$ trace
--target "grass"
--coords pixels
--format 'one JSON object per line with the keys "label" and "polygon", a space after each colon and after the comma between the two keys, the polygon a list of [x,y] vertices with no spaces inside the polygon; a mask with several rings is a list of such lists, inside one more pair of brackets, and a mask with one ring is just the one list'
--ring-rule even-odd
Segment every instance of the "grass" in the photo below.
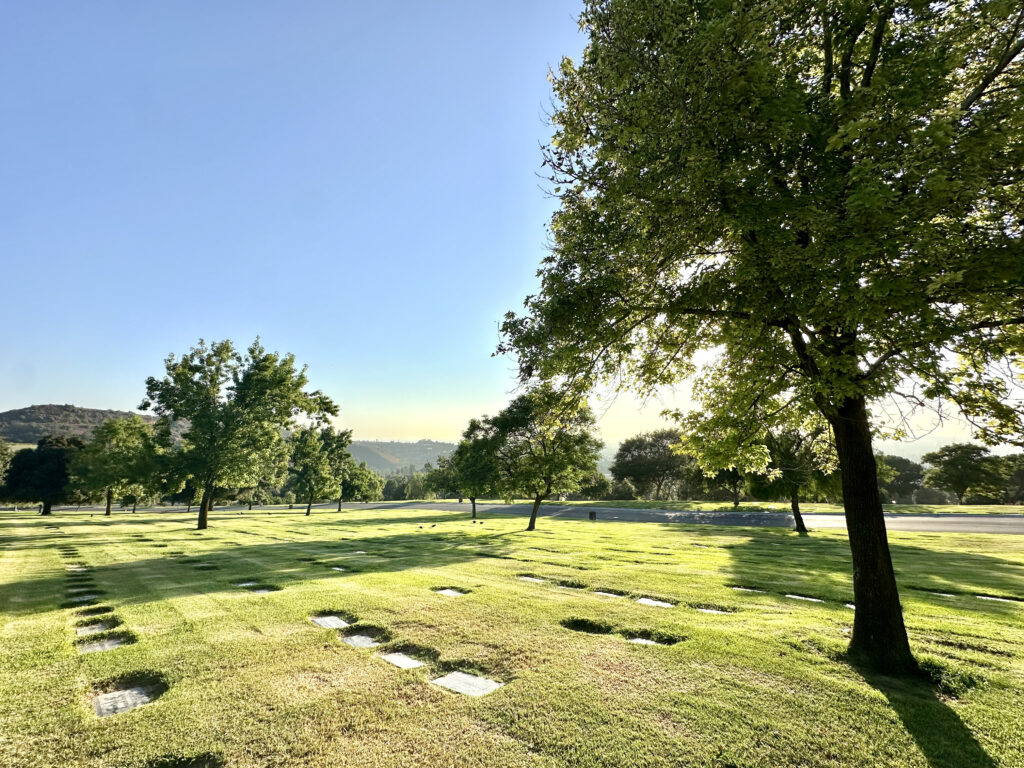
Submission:
{"label": "grass", "polygon": [[[570,505],[617,508],[660,509],[675,511],[726,512],[736,511],[732,502],[628,500],[630,501],[578,501],[562,502]],[[987,515],[1024,514],[1024,505],[940,505],[885,504],[884,509],[887,514],[972,514]],[[790,504],[786,502],[740,502],[739,511],[760,511],[790,513]],[[843,508],[841,504],[818,503],[801,503],[801,512],[805,514],[843,514]]]}
{"label": "grass", "polygon": [[[48,518],[0,512],[0,765],[146,768],[196,766],[718,766],[906,766],[944,768],[1024,765],[1024,604],[975,598],[979,594],[1020,599],[1024,594],[1024,537],[892,532],[890,536],[912,642],[935,684],[869,676],[843,662],[842,652],[852,617],[848,549],[841,533],[817,532],[807,539],[779,530],[545,519],[528,535],[522,518],[481,514],[482,524],[471,524],[465,512],[372,510],[215,513],[208,532],[193,532],[194,517],[174,512],[102,515],[64,513]],[[91,696],[130,683],[161,694],[152,704],[100,720],[91,712]],[[506,685],[484,698],[466,698],[427,682],[454,669],[483,674]],[[338,631],[313,626],[310,615],[336,613],[385,644],[372,652],[341,645]],[[79,655],[75,627],[108,617],[119,623],[87,640],[116,635],[128,640],[122,648]],[[428,663],[419,669],[399,671],[374,653],[401,649]],[[68,608],[69,590],[87,587],[97,596],[88,604]],[[674,604],[670,609],[636,604],[641,595]],[[458,598],[435,593],[442,586],[466,591]],[[821,598],[821,603],[789,599],[786,593]],[[84,573],[65,570],[73,562],[89,566]],[[646,638],[662,645],[630,644],[630,638]]]}

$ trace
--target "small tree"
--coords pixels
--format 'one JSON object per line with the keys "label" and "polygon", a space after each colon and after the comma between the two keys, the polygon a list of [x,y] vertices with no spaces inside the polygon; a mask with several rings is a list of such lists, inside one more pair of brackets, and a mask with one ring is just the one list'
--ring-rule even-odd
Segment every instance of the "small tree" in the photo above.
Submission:
{"label": "small tree", "polygon": [[375,501],[381,498],[384,482],[383,478],[367,466],[365,462],[361,462],[358,466],[351,464],[342,483],[342,498],[346,501],[359,501],[366,502]]}
{"label": "small tree", "polygon": [[151,376],[147,381],[147,398],[142,404],[143,411],[152,408],[165,424],[171,421],[187,422],[180,455],[186,474],[195,477],[202,494],[197,529],[205,529],[213,503],[215,486],[244,487],[256,484],[264,458],[298,415],[305,414],[318,421],[337,413],[336,405],[319,391],[305,392],[306,369],[296,370],[294,356],[266,352],[257,339],[243,355],[236,352],[231,341],[216,342],[208,346],[201,341],[179,360],[173,354],[165,360],[166,374],[161,380]]}
{"label": "small tree", "polygon": [[[549,385],[541,385],[530,390],[515,399],[496,416],[486,419],[483,424],[483,438],[493,442],[501,489],[510,496],[522,494],[533,498],[533,506],[527,531],[535,530],[537,516],[541,503],[553,493],[569,493],[579,488],[583,480],[596,470],[602,442],[593,435],[594,417],[587,405],[567,402],[561,394]],[[591,509],[591,520],[596,516]]]}
{"label": "small tree", "polygon": [[289,470],[291,477],[291,485],[298,497],[307,501],[306,516],[310,515],[312,503],[315,499],[332,497],[336,494],[341,495],[341,486],[344,475],[339,469],[342,464],[331,453],[338,450],[337,435],[331,427],[320,428],[309,427],[297,430],[292,439],[291,463]]}
{"label": "small tree", "polygon": [[92,439],[76,454],[71,469],[74,489],[80,491],[87,498],[102,497],[105,502],[105,516],[111,515],[113,500],[129,494],[129,488],[135,486],[131,494],[136,500],[148,490],[154,490],[158,474],[153,428],[136,414],[124,419],[109,419],[94,429]]}
{"label": "small tree", "polygon": [[887,481],[880,483],[894,499],[902,503],[913,503],[915,494],[921,487],[924,474],[924,469],[921,464],[910,459],[901,456],[878,454],[875,459],[879,464],[879,473],[881,478],[883,464],[892,470],[891,475]]}
{"label": "small tree", "polygon": [[674,487],[689,488],[689,477],[697,473],[693,458],[677,450],[681,442],[681,436],[678,430],[664,429],[635,436],[624,441],[620,445],[611,467],[611,474],[615,481],[620,482],[627,480],[635,487],[642,497],[663,498],[663,494]]}
{"label": "small tree", "polygon": [[472,418],[451,458],[451,462],[457,477],[457,484],[459,491],[470,499],[472,519],[477,517],[477,499],[488,494],[494,493],[500,482],[499,466],[496,452],[497,444],[486,423]]}
{"label": "small tree", "polygon": [[28,502],[41,501],[43,515],[51,515],[52,505],[70,500],[73,492],[70,480],[70,466],[76,453],[82,449],[84,443],[76,437],[56,436],[47,436],[38,441],[36,449],[25,449],[13,454],[6,474],[4,486],[0,490],[0,497],[14,501]]}
{"label": "small tree", "polygon": [[956,496],[959,504],[963,504],[968,491],[973,488],[981,491],[998,483],[998,479],[993,470],[988,449],[983,446],[966,443],[958,443],[945,446],[938,450],[924,455],[921,459],[932,467],[925,473],[925,483],[931,487],[951,492]]}
{"label": "small tree", "polygon": [[2,487],[4,483],[4,479],[11,460],[13,456],[13,452],[7,442],[1,439],[0,440],[0,487]]}

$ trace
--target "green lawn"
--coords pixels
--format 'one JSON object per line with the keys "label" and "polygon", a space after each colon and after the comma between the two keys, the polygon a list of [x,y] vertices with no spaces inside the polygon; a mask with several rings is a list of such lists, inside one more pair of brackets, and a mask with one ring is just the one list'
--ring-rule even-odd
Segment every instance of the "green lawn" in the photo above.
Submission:
{"label": "green lawn", "polygon": [[[927,684],[865,676],[842,661],[845,631],[851,624],[849,558],[843,535],[824,531],[803,539],[787,531],[541,519],[537,533],[524,533],[524,518],[482,515],[483,524],[471,524],[466,513],[390,510],[216,513],[207,532],[193,532],[194,517],[176,513],[34,516],[0,512],[0,766],[116,766],[127,768],[182,766],[708,766],[915,766],[937,768],[1024,765],[1024,605],[974,596],[1024,597],[1024,536],[890,533],[913,646],[942,682],[940,693]],[[164,692],[152,704],[100,719],[92,711],[91,696],[119,681],[144,683]],[[75,625],[105,606],[117,627],[92,639],[120,633],[130,645],[82,656],[75,650]],[[369,651],[347,647],[338,636],[354,630],[377,634],[383,651],[404,650],[428,662],[421,669],[399,670]],[[483,698],[468,698],[428,683],[454,669],[482,674],[505,685]],[[334,610],[355,624],[352,630],[320,629],[308,617]],[[101,593],[93,607],[66,607],[73,586]],[[266,595],[232,585],[245,579],[279,588]],[[641,595],[675,603],[671,609],[636,604]],[[455,587],[468,594],[449,598],[431,590]],[[87,565],[86,573],[68,576],[67,564]],[[670,644],[633,645],[634,636]],[[790,599],[786,593],[819,598],[821,603]],[[597,595],[596,590],[627,593],[620,598]]]}
{"label": "green lawn", "polygon": [[[732,502],[691,501],[666,501],[632,500],[630,501],[572,501],[563,503],[572,505],[619,508],[660,509],[675,511],[734,511]],[[1018,505],[917,505],[885,504],[885,513],[897,514],[1024,514],[1024,506]],[[746,511],[790,512],[789,502],[741,502],[739,510]],[[821,513],[843,513],[843,507],[839,504],[817,503],[801,503],[801,511],[806,514]]]}

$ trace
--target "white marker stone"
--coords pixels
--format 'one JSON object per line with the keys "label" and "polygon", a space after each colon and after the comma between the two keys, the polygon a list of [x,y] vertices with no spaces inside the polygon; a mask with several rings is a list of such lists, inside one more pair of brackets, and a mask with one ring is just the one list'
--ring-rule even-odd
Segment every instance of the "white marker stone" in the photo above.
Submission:
{"label": "white marker stone", "polygon": [[129,711],[152,701],[152,697],[141,687],[136,686],[128,689],[114,691],[98,695],[95,700],[94,706],[97,716],[104,717]]}
{"label": "white marker stone", "polygon": [[645,597],[640,597],[636,602],[643,605],[664,608],[670,608],[674,607],[674,604],[656,599]]}
{"label": "white marker stone", "polygon": [[821,599],[793,594],[786,594],[785,597],[792,599],[818,603],[822,603],[825,601]]}
{"label": "white marker stone", "polygon": [[247,581],[234,582],[234,586],[239,587],[249,587],[257,585],[259,583],[256,581],[249,580]]}
{"label": "white marker stone", "polygon": [[736,591],[748,592],[751,593],[762,593],[765,591],[759,589],[737,586],[729,587]]}
{"label": "white marker stone", "polygon": [[358,550],[353,553],[354,554],[360,555],[367,554],[366,551],[362,550]]}
{"label": "white marker stone", "polygon": [[75,564],[65,566],[66,570],[72,572],[82,572],[87,570],[86,566]]}
{"label": "white marker stone", "polygon": [[434,684],[462,694],[473,696],[483,696],[500,688],[503,684],[487,678],[461,672],[454,672],[430,682]]}
{"label": "white marker stone", "polygon": [[851,603],[845,603],[845,607],[851,610],[855,610],[855,604]]}
{"label": "white marker stone", "polygon": [[74,595],[88,593],[94,588],[92,587],[73,587],[68,590],[68,594]]}
{"label": "white marker stone", "polygon": [[342,642],[345,644],[355,648],[371,648],[379,646],[380,643],[368,635],[357,634],[341,638]]}
{"label": "white marker stone", "polygon": [[332,570],[340,572],[345,572],[346,568],[338,566],[334,566],[333,565]]}
{"label": "white marker stone", "polygon": [[337,629],[349,628],[350,624],[339,617],[335,615],[324,615],[322,616],[316,616],[309,618],[312,622],[324,628]]}
{"label": "white marker stone", "polygon": [[614,598],[620,598],[624,597],[624,595],[602,591],[595,590],[594,594]]}
{"label": "white marker stone", "polygon": [[955,596],[951,593],[933,592],[929,593],[935,596],[946,597],[953,597]]}
{"label": "white marker stone", "polygon": [[707,614],[724,615],[730,612],[721,610],[709,608],[700,607],[695,609],[698,611]]}
{"label": "white marker stone", "polygon": [[454,589],[448,588],[437,590],[436,589],[436,593],[448,596],[461,596],[465,594],[464,592]]}
{"label": "white marker stone", "polygon": [[113,628],[113,623],[102,621],[100,622],[77,627],[76,628],[76,636],[88,636],[102,632]]}
{"label": "white marker stone", "polygon": [[391,653],[380,656],[386,661],[402,669],[412,669],[424,666],[424,663],[414,658],[402,653]]}
{"label": "white marker stone", "polygon": [[274,592],[278,590],[267,587],[263,587],[250,590],[252,594],[268,594]]}
{"label": "white marker stone", "polygon": [[92,594],[82,594],[70,598],[69,601],[73,603],[80,603],[89,602],[98,598],[100,595]]}
{"label": "white marker stone", "polygon": [[541,578],[530,576],[519,576],[519,580],[535,583],[543,583],[547,580]]}
{"label": "white marker stone", "polygon": [[78,649],[81,654],[85,654],[90,653],[108,650],[123,646],[125,642],[122,638],[114,637],[97,640],[92,642],[82,643],[78,645]]}
{"label": "white marker stone", "polygon": [[992,596],[982,595],[976,595],[977,598],[982,600],[1002,602],[1007,603],[1011,603],[1015,601],[1009,599]]}
{"label": "white marker stone", "polygon": [[644,645],[662,645],[662,644],[650,639],[646,638],[634,637],[636,638],[629,638],[628,641],[630,643]]}

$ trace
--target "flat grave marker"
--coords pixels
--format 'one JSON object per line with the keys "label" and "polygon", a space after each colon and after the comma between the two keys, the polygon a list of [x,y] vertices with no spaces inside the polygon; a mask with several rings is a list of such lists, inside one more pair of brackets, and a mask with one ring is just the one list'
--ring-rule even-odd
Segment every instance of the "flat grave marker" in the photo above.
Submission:
{"label": "flat grave marker", "polygon": [[109,650],[120,647],[126,644],[124,639],[119,637],[111,637],[89,642],[79,643],[78,646],[79,653],[85,654]]}
{"label": "flat grave marker", "polygon": [[787,593],[784,597],[792,599],[818,603],[822,603],[825,601],[823,599]]}
{"label": "flat grave marker", "polygon": [[435,590],[437,594],[449,596],[462,596],[466,594],[466,593],[456,589],[448,588],[443,589]]}
{"label": "flat grave marker", "polygon": [[632,638],[628,638],[628,642],[633,644],[648,645],[664,645],[648,638],[636,637]]}
{"label": "flat grave marker", "polygon": [[319,626],[324,628],[335,629],[343,629],[349,627],[350,624],[338,616],[334,615],[323,615],[310,617],[310,621]]}
{"label": "flat grave marker", "polygon": [[390,663],[402,669],[412,669],[424,666],[424,662],[418,660],[405,654],[396,652],[396,653],[383,654],[381,658]]}
{"label": "flat grave marker", "polygon": [[69,601],[73,603],[83,603],[90,602],[94,600],[98,599],[99,595],[92,593],[87,594],[83,594],[75,596],[69,598]]}
{"label": "flat grave marker", "polygon": [[431,681],[435,685],[463,694],[473,696],[482,696],[501,688],[503,684],[487,678],[461,672],[454,672]]}
{"label": "flat grave marker", "polygon": [[663,608],[670,608],[674,607],[674,604],[664,601],[647,597],[641,597],[636,600],[637,603],[647,606]]}
{"label": "flat grave marker", "polygon": [[94,708],[97,716],[104,717],[129,711],[152,701],[153,699],[147,691],[141,686],[136,686],[126,689],[113,691],[98,695],[94,702]]}
{"label": "flat grave marker", "polygon": [[605,591],[595,590],[594,594],[607,597],[616,598],[623,598],[625,595]]}
{"label": "flat grave marker", "polygon": [[82,626],[76,627],[76,635],[80,637],[92,635],[114,628],[113,622],[102,621]]}
{"label": "flat grave marker", "polygon": [[361,649],[377,647],[381,644],[371,636],[360,634],[356,634],[340,638],[343,643],[352,647]]}
{"label": "flat grave marker", "polygon": [[531,576],[518,576],[519,580],[535,583],[544,583],[547,581],[542,578]]}

